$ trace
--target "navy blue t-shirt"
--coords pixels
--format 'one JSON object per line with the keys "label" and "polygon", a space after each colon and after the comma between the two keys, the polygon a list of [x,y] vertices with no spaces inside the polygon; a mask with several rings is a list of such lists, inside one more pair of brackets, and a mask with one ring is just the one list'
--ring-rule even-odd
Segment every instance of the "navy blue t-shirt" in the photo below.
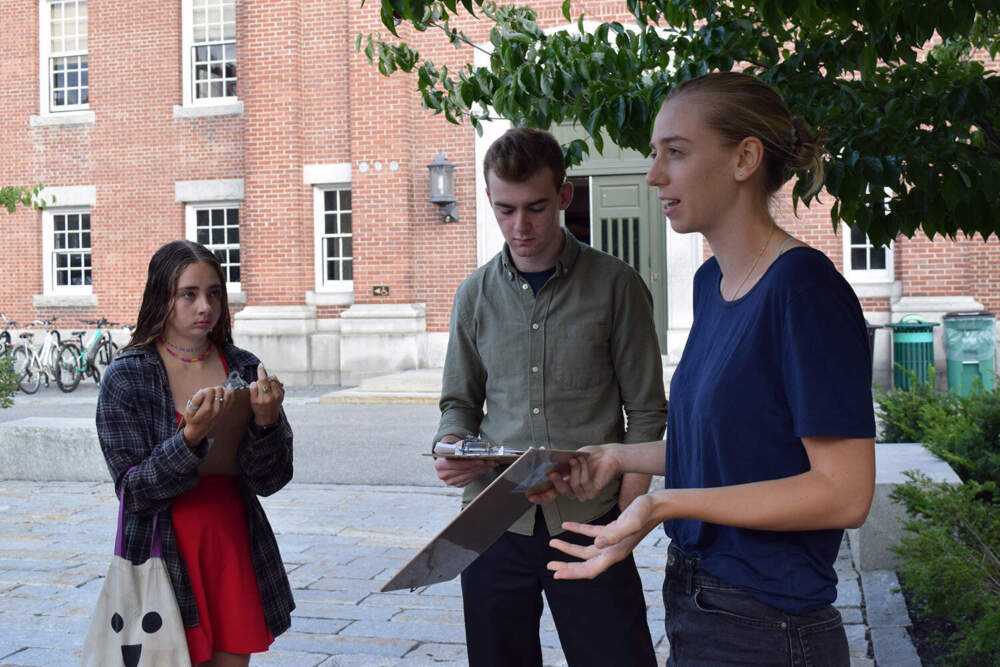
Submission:
{"label": "navy blue t-shirt", "polygon": [[[694,280],[694,322],[680,362],[672,378],[666,444],[666,486],[670,488],[707,488],[783,478],[810,470],[801,437],[872,438],[875,432],[871,385],[871,359],[863,313],[854,291],[824,254],[808,247],[796,247],[779,256],[755,286],[743,298],[727,303],[719,294],[721,272],[715,257],[700,266]],[[698,557],[707,572],[741,588],[761,601],[794,614],[832,603],[836,597],[835,563],[843,530],[785,532],[742,529],[693,520],[673,520],[663,524],[668,535],[689,555]]]}

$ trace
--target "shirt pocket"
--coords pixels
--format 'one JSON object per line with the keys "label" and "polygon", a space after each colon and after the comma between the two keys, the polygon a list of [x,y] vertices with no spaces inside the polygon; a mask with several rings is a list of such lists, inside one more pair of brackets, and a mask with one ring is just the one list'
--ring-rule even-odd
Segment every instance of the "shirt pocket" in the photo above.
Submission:
{"label": "shirt pocket", "polygon": [[549,357],[548,370],[555,383],[562,388],[578,390],[592,388],[596,389],[613,380],[613,369],[610,351],[610,325],[598,322],[577,322],[547,332],[549,336],[548,353]]}

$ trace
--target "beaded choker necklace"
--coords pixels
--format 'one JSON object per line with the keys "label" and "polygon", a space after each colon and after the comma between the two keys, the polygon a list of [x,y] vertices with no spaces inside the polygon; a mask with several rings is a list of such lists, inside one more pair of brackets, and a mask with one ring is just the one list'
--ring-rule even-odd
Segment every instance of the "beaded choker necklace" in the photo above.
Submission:
{"label": "beaded choker necklace", "polygon": [[212,345],[210,342],[204,352],[197,357],[193,358],[187,358],[179,355],[170,349],[171,346],[162,338],[158,339],[167,353],[183,362],[190,363],[203,361],[209,354],[212,349]]}

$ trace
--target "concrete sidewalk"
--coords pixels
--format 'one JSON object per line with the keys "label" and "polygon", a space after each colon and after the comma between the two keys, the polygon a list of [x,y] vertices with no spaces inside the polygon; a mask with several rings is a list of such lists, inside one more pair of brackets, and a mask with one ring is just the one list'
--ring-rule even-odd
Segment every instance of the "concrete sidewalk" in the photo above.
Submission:
{"label": "concrete sidewalk", "polygon": [[[316,666],[466,665],[460,588],[457,580],[411,592],[378,593],[378,589],[459,511],[459,493],[434,487],[294,484],[263,502],[276,532],[297,602],[291,629],[276,640],[270,652],[254,656],[251,665]],[[79,653],[113,548],[116,503],[110,483],[64,482],[51,483],[0,481],[0,665],[53,667],[79,664]],[[845,543],[837,563],[840,580],[837,604],[845,620],[854,666],[874,665],[863,610],[862,580],[854,569]],[[664,639],[661,591],[667,539],[656,529],[635,551],[646,594],[649,624],[661,665],[670,651]],[[541,633],[546,665],[566,665],[552,619],[546,610]],[[880,665],[906,664],[879,660]]]}

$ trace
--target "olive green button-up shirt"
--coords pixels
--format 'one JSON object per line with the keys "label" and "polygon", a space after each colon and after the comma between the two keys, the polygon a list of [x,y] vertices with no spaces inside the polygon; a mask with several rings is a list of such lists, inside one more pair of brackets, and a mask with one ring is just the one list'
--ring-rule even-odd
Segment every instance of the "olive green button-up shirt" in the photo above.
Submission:
{"label": "olive green button-up shirt", "polygon": [[[460,285],[454,301],[440,403],[441,419],[435,442],[446,435],[478,435],[494,443],[525,450],[529,447],[568,449],[609,442],[644,442],[663,438],[667,412],[660,354],[653,321],[651,296],[639,274],[620,260],[586,246],[564,231],[565,243],[553,275],[535,295],[510,258],[507,247]],[[608,485],[596,499],[583,503],[563,497],[542,508],[549,534],[560,534],[562,521],[588,522],[603,515],[617,502],[619,482]],[[492,471],[465,487],[463,499],[467,504],[499,474]],[[513,533],[532,534],[534,507],[511,526]]]}

